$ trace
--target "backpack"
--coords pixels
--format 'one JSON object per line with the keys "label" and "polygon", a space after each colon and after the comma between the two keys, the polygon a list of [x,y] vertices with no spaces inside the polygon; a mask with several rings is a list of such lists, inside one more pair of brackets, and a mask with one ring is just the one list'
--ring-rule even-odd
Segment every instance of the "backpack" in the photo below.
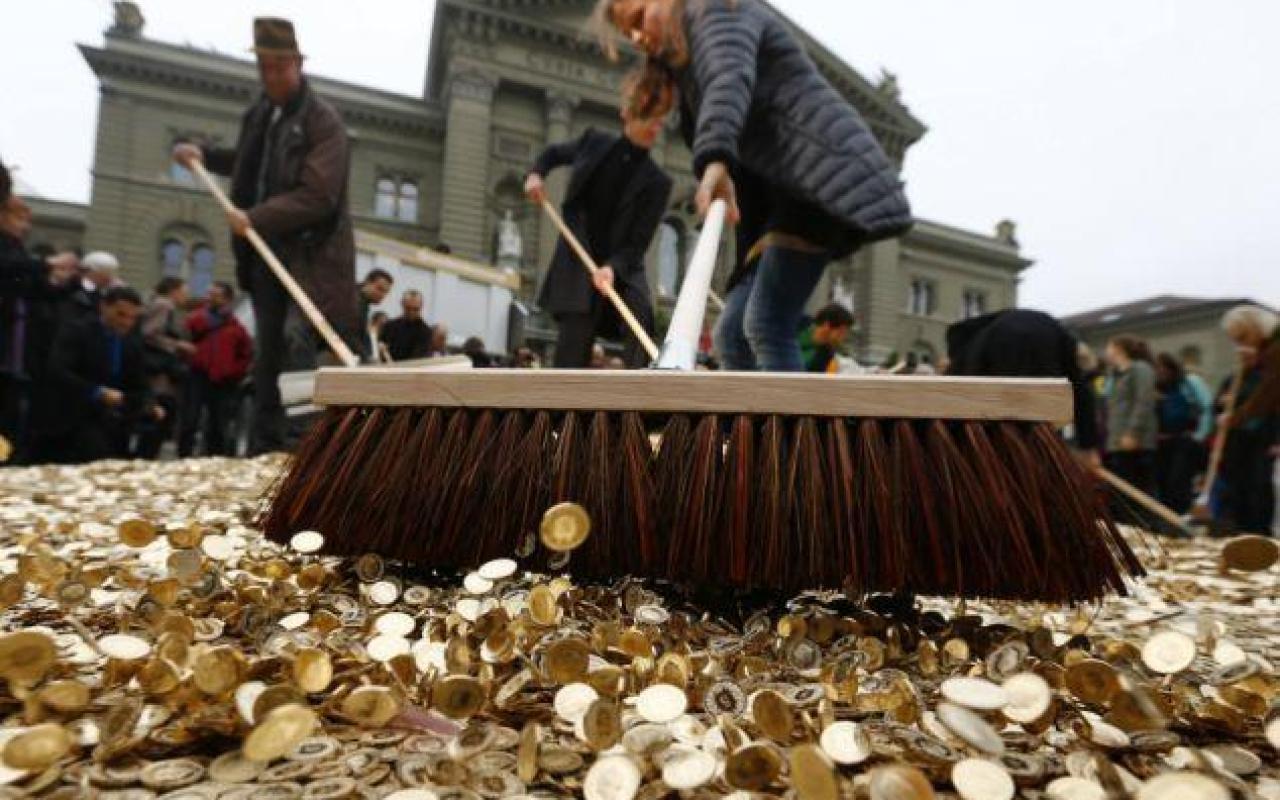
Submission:
{"label": "backpack", "polygon": [[1179,434],[1195,431],[1198,427],[1201,416],[1204,412],[1192,388],[1186,380],[1182,380],[1171,390],[1163,396],[1160,409],[1162,426],[1167,433]]}

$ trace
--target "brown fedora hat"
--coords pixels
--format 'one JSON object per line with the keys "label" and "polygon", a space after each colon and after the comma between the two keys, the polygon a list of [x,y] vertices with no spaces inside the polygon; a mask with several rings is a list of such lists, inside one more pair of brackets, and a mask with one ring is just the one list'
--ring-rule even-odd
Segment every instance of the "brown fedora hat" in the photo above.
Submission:
{"label": "brown fedora hat", "polygon": [[302,55],[299,49],[293,24],[290,20],[279,18],[256,18],[254,22],[254,46],[251,51],[260,55]]}

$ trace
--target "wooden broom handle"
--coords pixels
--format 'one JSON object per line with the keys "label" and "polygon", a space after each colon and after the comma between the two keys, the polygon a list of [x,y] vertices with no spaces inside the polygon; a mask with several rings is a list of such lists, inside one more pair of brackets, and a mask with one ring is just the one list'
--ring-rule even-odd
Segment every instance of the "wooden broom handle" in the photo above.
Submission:
{"label": "wooden broom handle", "polygon": [[[342,340],[324,316],[258,233],[251,227],[246,230],[246,237],[312,324],[321,335],[334,354],[345,367],[356,367],[359,363],[358,358]],[[227,213],[237,210],[208,172],[201,160],[192,159],[188,168],[197,175]]]}
{"label": "wooden broom handle", "polygon": [[1096,473],[1117,490],[1179,530],[1187,531],[1188,527],[1184,520],[1171,509],[1127,481],[1105,468],[1099,467]]}
{"label": "wooden broom handle", "polygon": [[[605,286],[602,291],[605,296],[612,303],[635,337],[645,349],[651,360],[657,361],[660,350],[626,304],[612,286]],[[549,201],[543,200],[542,205],[543,209],[578,256],[581,262],[593,279],[600,269],[588,252],[566,224],[561,216]]]}
{"label": "wooden broom handle", "polygon": [[[1204,498],[1210,497],[1220,471],[1229,432],[1229,427],[1219,431],[1215,440],[1208,471],[1206,474],[1205,487],[1202,494]],[[1243,360],[1238,366],[1230,386],[1228,399],[1224,411],[1228,417],[1233,416],[1237,405],[1238,396],[1243,383],[1245,368]]]}

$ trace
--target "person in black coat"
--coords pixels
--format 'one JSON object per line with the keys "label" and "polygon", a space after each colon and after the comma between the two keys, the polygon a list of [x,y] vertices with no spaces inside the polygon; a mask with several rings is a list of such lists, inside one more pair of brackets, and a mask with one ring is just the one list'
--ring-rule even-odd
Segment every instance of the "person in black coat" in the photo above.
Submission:
{"label": "person in black coat", "polygon": [[1080,366],[1078,356],[1079,341],[1054,318],[1044,313],[1026,309],[1009,309],[960,322],[949,327],[947,333],[948,356],[951,363],[948,374],[956,376],[991,377],[1067,378],[1072,386],[1075,410],[1074,443],[1092,466],[1101,466],[1099,451],[1100,441],[1096,396]]}
{"label": "person in black coat", "polygon": [[416,290],[407,290],[401,297],[402,315],[396,319],[383,324],[379,340],[385,347],[392,361],[406,361],[427,358],[431,353],[432,328],[422,317],[424,301],[422,294]]}
{"label": "person in black coat", "polygon": [[41,450],[50,462],[72,464],[84,463],[105,458],[126,458],[132,425],[146,417],[162,422],[165,411],[154,402],[149,385],[143,341],[137,329],[144,303],[136,291],[126,287],[111,288],[103,295],[99,317],[61,328],[54,343],[48,371],[49,380],[56,388],[56,413],[48,416],[49,424],[38,433],[44,440]]}
{"label": "person in black coat", "polygon": [[[628,83],[626,104],[635,115],[659,113],[678,100],[684,137],[693,152],[693,170],[701,183],[695,199],[703,215],[715,198],[727,201],[730,221],[737,223],[737,264],[715,338],[726,368],[800,372],[805,369],[796,335],[807,302],[828,264],[864,245],[905,233],[914,222],[897,171],[861,116],[824,77],[782,19],[760,0],[600,0],[596,18],[636,45],[648,58]],[[616,44],[609,36],[603,45],[616,58]]]}
{"label": "person in black coat", "polygon": [[672,189],[672,181],[653,161],[649,152],[661,132],[663,116],[643,117],[624,114],[624,134],[618,137],[589,129],[575,141],[553,144],[538,157],[526,180],[526,191],[532,201],[541,204],[546,198],[543,178],[556,168],[573,165],[573,172],[563,206],[563,219],[601,268],[593,287],[591,278],[570,245],[561,237],[539,295],[538,304],[553,315],[560,327],[554,365],[559,368],[587,368],[596,336],[615,338],[624,334],[627,345],[625,361],[631,369],[645,366],[649,355],[626,327],[615,309],[600,293],[611,284],[648,332],[653,332],[654,314],[643,260],[665,212]]}

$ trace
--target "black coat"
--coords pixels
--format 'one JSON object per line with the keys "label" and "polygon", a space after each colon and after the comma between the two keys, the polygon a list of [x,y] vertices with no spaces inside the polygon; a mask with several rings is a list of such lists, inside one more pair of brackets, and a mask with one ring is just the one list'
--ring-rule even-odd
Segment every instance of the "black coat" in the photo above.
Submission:
{"label": "black coat", "polygon": [[726,162],[735,173],[744,171],[804,203],[817,208],[847,228],[844,249],[904,234],[914,221],[896,169],[859,113],[831,86],[781,19],[758,0],[708,0],[687,5],[684,22],[689,43],[689,62],[679,73],[683,136],[693,152],[695,174],[700,177],[709,163]]}
{"label": "black coat", "polygon": [[16,335],[17,303],[20,299],[25,305],[24,339],[25,347],[22,364],[7,364],[34,378],[39,378],[44,372],[52,342],[58,328],[61,314],[72,292],[71,286],[54,286],[50,281],[47,263],[29,255],[21,241],[8,235],[0,234],[0,347],[5,348],[3,361],[9,361],[12,336]]}
{"label": "black coat", "polygon": [[[266,180],[267,199],[257,199],[258,167],[272,113],[272,104],[263,96],[245,113],[236,149],[205,149],[204,155],[209,171],[231,177],[231,198],[238,208],[246,209],[252,225],[265,239],[329,322],[354,343],[363,337],[356,302],[354,230],[348,203],[350,148],[345,125],[338,111],[305,86],[284,110],[274,129],[275,142]],[[245,238],[233,239],[240,288],[253,292],[253,279],[274,279]]]}
{"label": "black coat", "polygon": [[[620,200],[615,218],[611,223],[606,257],[599,264],[612,266],[619,294],[651,307],[652,301],[646,276],[644,260],[651,241],[662,221],[673,186],[672,180],[647,156],[626,187],[619,187]],[[587,243],[587,209],[583,200],[593,173],[618,140],[616,136],[588,129],[579,139],[549,146],[536,161],[530,173],[546,176],[556,168],[572,165],[573,170],[563,206],[563,219],[582,243]],[[588,313],[595,291],[584,265],[562,236],[539,294],[538,304],[551,314]]]}
{"label": "black coat", "polygon": [[1041,312],[1024,309],[1011,309],[982,316],[952,325],[947,332],[948,355],[951,362],[949,374],[959,376],[991,377],[1066,378],[1072,385],[1075,408],[1076,444],[1083,449],[1096,449],[1100,444],[1096,397],[1077,360],[1078,340],[1054,318]]}
{"label": "black coat", "polygon": [[[50,398],[54,413],[43,416],[42,432],[48,434],[66,434],[83,426],[106,422],[109,418],[128,419],[137,418],[152,408],[153,400],[149,386],[143,340],[137,331],[124,337],[120,377],[112,381],[110,348],[107,330],[99,318],[60,328],[54,343],[48,366],[48,380],[53,391]],[[119,409],[107,409],[94,396],[95,389],[109,387],[125,393],[125,405]]]}
{"label": "black coat", "polygon": [[403,317],[388,321],[383,327],[380,336],[393,361],[403,361],[426,358],[430,355],[433,332],[430,325],[421,318],[413,320]]}
{"label": "black coat", "polygon": [[37,294],[48,281],[48,268],[45,262],[28,254],[21,240],[0,231],[0,298],[19,298],[28,299]]}

